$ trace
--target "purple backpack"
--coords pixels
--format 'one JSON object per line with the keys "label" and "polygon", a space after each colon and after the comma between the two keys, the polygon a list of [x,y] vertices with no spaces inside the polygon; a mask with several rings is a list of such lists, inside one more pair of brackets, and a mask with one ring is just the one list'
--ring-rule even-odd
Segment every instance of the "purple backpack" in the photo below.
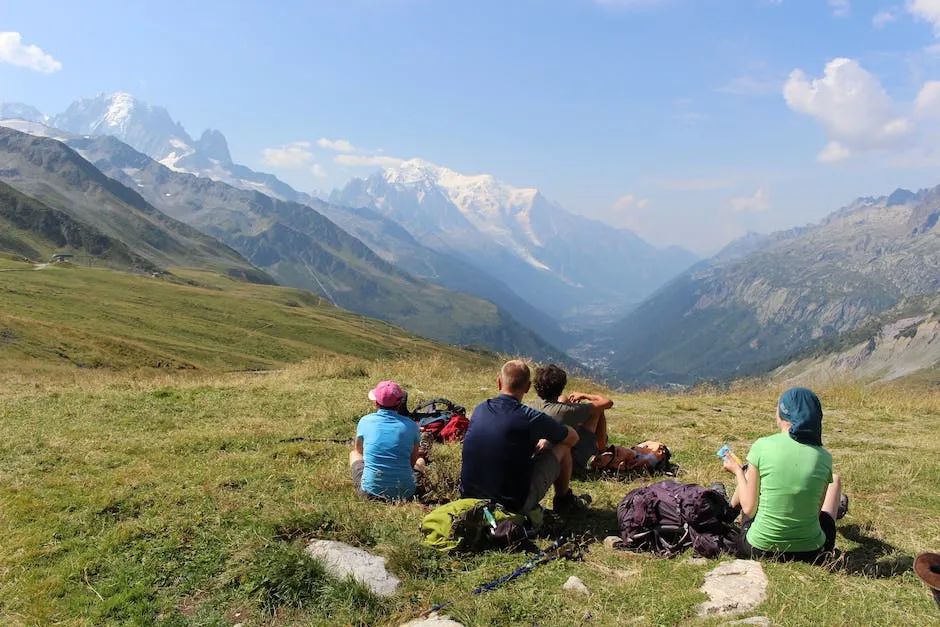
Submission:
{"label": "purple backpack", "polygon": [[698,555],[706,557],[715,557],[723,552],[732,553],[736,551],[739,528],[733,523],[739,512],[731,508],[725,497],[713,490],[694,484],[683,484],[669,480],[636,489],[627,494],[617,508],[617,513],[623,548],[633,551],[646,551],[669,557],[675,556],[691,546]]}

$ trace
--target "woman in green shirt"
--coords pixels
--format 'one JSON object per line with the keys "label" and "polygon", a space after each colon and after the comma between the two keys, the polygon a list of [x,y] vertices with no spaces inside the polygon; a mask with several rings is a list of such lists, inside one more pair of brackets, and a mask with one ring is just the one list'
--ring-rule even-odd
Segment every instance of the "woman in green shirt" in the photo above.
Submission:
{"label": "woman in green shirt", "polygon": [[780,397],[776,418],[779,433],[758,439],[751,447],[744,468],[728,454],[724,457],[723,467],[736,476],[737,488],[731,502],[732,506],[740,506],[744,515],[739,549],[743,557],[768,557],[815,562],[833,551],[836,536],[835,520],[845,513],[848,501],[842,497],[840,476],[832,474],[832,456],[822,445],[822,409],[818,397],[807,388],[791,388]]}

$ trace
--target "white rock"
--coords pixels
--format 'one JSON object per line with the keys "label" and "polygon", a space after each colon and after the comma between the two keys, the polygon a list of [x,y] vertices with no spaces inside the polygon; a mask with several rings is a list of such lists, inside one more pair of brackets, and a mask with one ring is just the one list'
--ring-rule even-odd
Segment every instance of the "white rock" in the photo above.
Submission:
{"label": "white rock", "polygon": [[586,595],[591,593],[590,592],[581,579],[575,576],[570,576],[567,581],[563,584],[562,588],[567,591],[575,592]]}
{"label": "white rock", "polygon": [[400,580],[392,574],[388,572],[385,566],[385,558],[373,555],[365,550],[336,541],[322,540],[313,540],[306,546],[306,552],[311,556],[321,561],[330,574],[340,579],[344,579],[348,576],[368,587],[372,592],[381,596],[390,596],[394,594],[400,584]]}
{"label": "white rock", "polygon": [[619,547],[622,543],[622,539],[618,536],[606,536],[603,542],[604,546],[610,549],[614,549]]}
{"label": "white rock", "polygon": [[447,615],[440,615],[436,612],[433,612],[425,618],[418,618],[401,625],[401,627],[465,627],[460,623],[453,620]]}
{"label": "white rock", "polygon": [[772,624],[769,618],[764,616],[755,616],[729,622],[727,625],[756,625],[762,627],[771,627]]}
{"label": "white rock", "polygon": [[753,610],[766,599],[768,581],[760,564],[756,561],[739,559],[721,564],[706,575],[701,591],[708,595],[709,600],[696,607],[698,616],[719,615],[733,615]]}

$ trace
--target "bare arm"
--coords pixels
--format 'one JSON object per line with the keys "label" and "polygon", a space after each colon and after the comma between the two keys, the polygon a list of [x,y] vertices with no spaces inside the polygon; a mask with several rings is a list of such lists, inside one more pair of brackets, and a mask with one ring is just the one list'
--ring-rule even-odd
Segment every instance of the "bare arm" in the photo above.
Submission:
{"label": "bare arm", "polygon": [[412,450],[410,457],[410,467],[414,467],[419,457],[419,444],[415,444]]}
{"label": "bare arm", "polygon": [[356,437],[354,443],[354,450],[361,455],[363,455],[363,437]]}
{"label": "bare arm", "polygon": [[758,509],[760,478],[758,470],[754,464],[750,464],[746,472],[742,469],[740,465],[731,459],[730,456],[726,456],[723,465],[725,469],[735,475],[737,484],[734,500],[739,501],[743,513],[750,518],[754,517]]}
{"label": "bare arm", "polygon": [[596,409],[601,410],[606,410],[612,408],[614,404],[612,400],[606,397],[600,395],[583,393],[579,392],[575,392],[567,396],[567,402],[576,403],[576,402],[587,401]]}

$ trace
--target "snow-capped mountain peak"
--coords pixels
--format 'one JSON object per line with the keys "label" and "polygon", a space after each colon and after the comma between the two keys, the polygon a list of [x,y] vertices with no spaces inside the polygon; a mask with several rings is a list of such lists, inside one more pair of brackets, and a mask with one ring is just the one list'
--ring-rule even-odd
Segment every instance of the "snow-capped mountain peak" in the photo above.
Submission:
{"label": "snow-capped mountain peak", "polygon": [[127,92],[116,92],[109,94],[101,93],[91,98],[84,98],[71,104],[65,112],[52,118],[51,126],[82,135],[113,135],[137,149],[161,160],[174,151],[178,158],[192,149],[193,140],[179,124],[173,121],[166,109],[162,107],[148,105]]}
{"label": "snow-capped mountain peak", "polygon": [[541,270],[550,270],[549,266],[532,253],[531,248],[543,246],[542,241],[533,228],[531,218],[532,210],[539,191],[533,188],[517,188],[501,181],[489,174],[468,175],[421,159],[410,159],[395,167],[385,169],[379,176],[386,184],[399,192],[415,193],[420,199],[440,197],[478,232],[512,250],[528,264]]}
{"label": "snow-capped mountain peak", "polygon": [[137,104],[137,100],[130,94],[125,92],[117,92],[109,96],[110,103],[101,121],[107,127],[124,131],[130,119]]}
{"label": "snow-capped mountain peak", "polygon": [[691,255],[682,251],[659,251],[630,232],[614,228],[567,211],[532,187],[516,187],[487,174],[466,174],[419,159],[412,159],[363,179],[355,179],[329,197],[332,202],[346,206],[370,208],[400,224],[422,243],[445,254],[465,255],[468,261],[508,282],[522,296],[543,310],[563,314],[597,306],[597,311],[624,308],[660,284],[691,261]]}
{"label": "snow-capped mountain peak", "polygon": [[52,119],[51,126],[78,135],[111,135],[173,170],[206,177],[244,189],[248,189],[279,198],[305,203],[311,200],[309,196],[295,190],[272,175],[257,172],[232,162],[227,142],[223,134],[216,130],[206,130],[197,141],[175,120],[164,107],[151,105],[126,92],[100,93],[92,98],[83,98],[71,104],[66,111]]}
{"label": "snow-capped mountain peak", "polygon": [[389,184],[405,187],[432,186],[446,192],[448,198],[465,212],[475,212],[487,214],[503,213],[507,211],[516,212],[530,207],[539,191],[533,188],[517,188],[500,181],[489,174],[466,175],[421,159],[411,159],[395,167],[384,170],[382,175]]}

